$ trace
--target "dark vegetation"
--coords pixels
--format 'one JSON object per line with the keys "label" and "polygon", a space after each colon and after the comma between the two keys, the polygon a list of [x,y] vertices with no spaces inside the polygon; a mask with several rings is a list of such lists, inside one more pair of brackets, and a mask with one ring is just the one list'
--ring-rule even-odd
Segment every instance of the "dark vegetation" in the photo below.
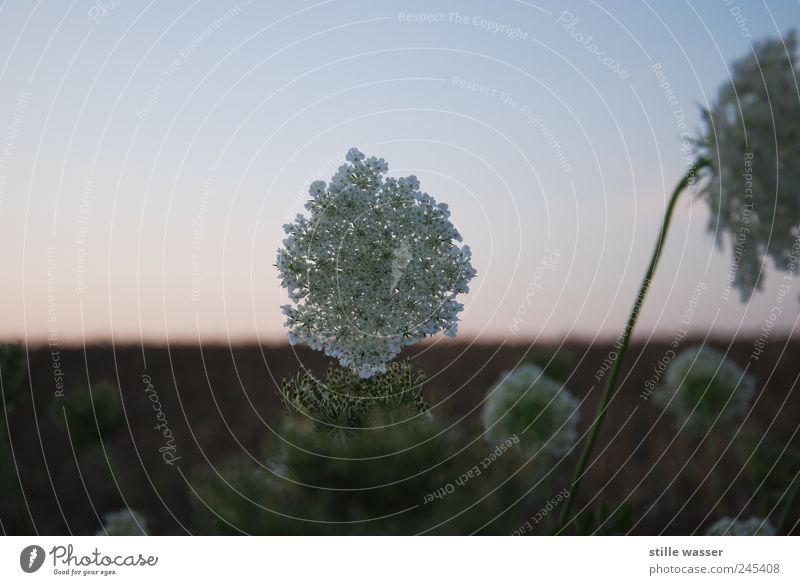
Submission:
{"label": "dark vegetation", "polygon": [[[434,418],[425,423],[416,405],[406,411],[414,423],[391,426],[396,420],[364,411],[357,414],[369,426],[390,425],[385,432],[372,429],[367,439],[337,451],[334,436],[305,428],[301,417],[282,418],[280,381],[295,378],[304,366],[321,376],[330,361],[319,353],[287,346],[91,347],[59,350],[65,385],[63,397],[56,396],[51,353],[46,346],[28,352],[30,378],[24,375],[24,353],[3,349],[2,367],[4,403],[0,520],[6,534],[94,534],[104,513],[129,506],[144,514],[153,534],[268,532],[283,533],[418,533],[434,527],[433,533],[511,532],[521,526],[567,485],[576,454],[546,467],[509,450],[491,469],[444,498],[425,504],[429,492],[454,481],[495,448],[482,440],[479,416],[482,399],[502,372],[527,359],[538,364],[583,400],[580,433],[587,428],[601,391],[594,378],[613,346],[572,342],[560,347],[443,343],[418,346],[406,356],[428,379],[422,396]],[[757,380],[756,397],[745,424],[717,428],[705,439],[678,430],[681,423],[643,395],[645,385],[669,347],[667,341],[632,346],[592,464],[574,510],[583,512],[570,529],[573,533],[700,534],[720,516],[753,515],[775,519],[782,508],[776,505],[800,468],[799,398],[800,340],[774,339],[748,372]],[[744,366],[753,343],[741,340],[730,347],[729,356]],[[534,526],[533,534],[553,529],[549,518]],[[284,475],[307,486],[288,489]],[[358,521],[408,509],[387,519]],[[310,522],[286,517],[299,516],[326,522]],[[340,455],[356,459],[338,465]],[[724,352],[727,343],[710,343]],[[388,484],[382,491],[363,489]]]}

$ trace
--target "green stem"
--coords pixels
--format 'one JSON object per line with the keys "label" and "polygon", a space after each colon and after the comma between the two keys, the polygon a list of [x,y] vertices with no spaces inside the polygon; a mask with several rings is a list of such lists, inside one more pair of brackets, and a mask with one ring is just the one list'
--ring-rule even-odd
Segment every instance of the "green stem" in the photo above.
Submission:
{"label": "green stem", "polygon": [[627,322],[619,349],[614,359],[601,401],[582,451],[573,476],[569,493],[560,513],[558,533],[563,532],[573,505],[606,414],[607,408],[613,395],[622,364],[629,345],[632,333],[661,255],[672,216],[679,196],[694,179],[698,171],[709,163],[703,160],[698,160],[685,174],[674,190],[668,203],[656,246]]}
{"label": "green stem", "polygon": [[778,527],[779,534],[788,534],[791,527],[789,526],[791,510],[795,501],[796,501],[800,492],[800,478],[794,477],[792,490],[783,507],[781,514],[779,518]]}

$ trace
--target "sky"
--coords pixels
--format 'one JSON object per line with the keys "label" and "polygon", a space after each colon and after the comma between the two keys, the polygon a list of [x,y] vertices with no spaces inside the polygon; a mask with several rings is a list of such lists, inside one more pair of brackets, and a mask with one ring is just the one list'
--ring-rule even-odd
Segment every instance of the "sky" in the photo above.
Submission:
{"label": "sky", "polygon": [[[6,259],[0,297],[0,337],[37,343],[249,341],[286,339],[280,306],[287,301],[274,265],[283,225],[302,210],[310,182],[332,176],[350,146],[388,160],[391,176],[417,175],[424,190],[450,206],[452,219],[471,248],[478,275],[464,301],[460,337],[490,340],[613,338],[621,331],[654,245],[666,200],[687,166],[687,140],[701,132],[700,108],[712,102],[733,61],[749,53],[753,41],[784,34],[800,24],[800,5],[797,1],[609,2],[254,1],[136,2],[127,0],[38,2],[0,0],[0,241]],[[670,337],[683,327],[695,335],[755,335],[774,312],[782,275],[766,264],[763,290],[746,303],[723,289],[731,264],[731,244],[710,234],[707,204],[687,192],[679,203],[660,267],[641,316],[638,335]],[[776,329],[788,333],[798,330],[800,282],[792,280],[791,302],[782,306]]]}

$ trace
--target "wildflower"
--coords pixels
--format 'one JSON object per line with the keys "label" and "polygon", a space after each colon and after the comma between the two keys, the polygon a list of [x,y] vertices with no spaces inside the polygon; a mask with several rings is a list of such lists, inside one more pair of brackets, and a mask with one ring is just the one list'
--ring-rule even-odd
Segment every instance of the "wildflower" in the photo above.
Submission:
{"label": "wildflower", "polygon": [[714,425],[717,420],[721,423],[732,422],[744,416],[748,409],[755,387],[755,381],[741,370],[732,360],[726,359],[723,354],[709,347],[696,346],[687,349],[671,362],[665,378],[667,391],[661,394],[660,400],[679,417],[690,419],[694,430],[705,432]]}
{"label": "wildflower", "polygon": [[544,375],[540,367],[532,364],[527,364],[513,370],[505,372],[489,394],[483,408],[482,417],[487,442],[497,443],[515,435],[519,437],[522,448],[532,455],[540,452],[553,457],[560,457],[571,449],[577,437],[578,408],[579,404],[570,392],[559,383]]}
{"label": "wildflower", "polygon": [[746,520],[735,520],[728,517],[724,517],[715,523],[707,530],[706,535],[713,536],[772,536],[776,534],[775,529],[769,520],[758,518],[754,516]]}
{"label": "wildflower", "polygon": [[365,379],[386,371],[387,365],[404,347],[441,332],[454,337],[462,304],[456,301],[457,294],[468,292],[468,282],[477,274],[470,261],[471,253],[468,246],[456,244],[463,239],[450,221],[450,211],[421,190],[415,176],[396,179],[385,176],[389,165],[382,159],[367,157],[356,149],[349,149],[346,161],[329,182],[317,181],[311,184],[308,217],[298,214],[294,222],[283,226],[287,236],[278,252],[277,267],[291,302],[283,307],[291,344],[306,342],[312,349],[321,350]]}
{"label": "wildflower", "polygon": [[706,179],[698,193],[708,202],[712,213],[708,230],[716,233],[718,243],[722,245],[724,234],[729,234],[734,251],[734,273],[732,284],[740,290],[743,300],[747,300],[761,285],[762,266],[765,256],[771,257],[777,268],[796,274],[800,265],[797,260],[797,241],[800,236],[800,98],[797,87],[799,72],[795,65],[797,44],[796,35],[793,30],[783,39],[775,39],[756,44],[753,52],[733,65],[730,83],[724,85],[711,109],[703,112],[706,129],[704,137],[696,143],[699,157],[705,161],[704,174]]}
{"label": "wildflower", "polygon": [[147,535],[147,524],[142,515],[131,509],[122,509],[117,511],[106,513],[103,517],[103,529],[95,533],[98,537],[106,535],[113,536],[136,536]]}

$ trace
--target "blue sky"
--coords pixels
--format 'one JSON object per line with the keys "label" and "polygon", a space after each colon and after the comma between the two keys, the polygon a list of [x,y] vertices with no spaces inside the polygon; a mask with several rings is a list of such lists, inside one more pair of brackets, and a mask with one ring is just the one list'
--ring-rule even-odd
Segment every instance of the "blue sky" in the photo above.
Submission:
{"label": "blue sky", "polygon": [[[309,182],[329,178],[350,145],[388,159],[392,175],[417,174],[425,191],[450,205],[455,222],[472,249],[479,276],[465,302],[461,334],[492,339],[615,336],[622,326],[652,248],[666,198],[686,166],[680,134],[699,131],[699,112],[729,75],[729,66],[761,38],[783,34],[800,23],[798,2],[398,2],[119,2],[1,2],[0,9],[0,136],[9,152],[0,166],[0,239],[9,258],[0,297],[3,336],[41,340],[54,332],[63,341],[98,340],[280,339],[284,334],[279,306],[285,301],[273,265],[283,223],[301,208]],[[736,297],[720,298],[731,252],[714,246],[705,205],[687,195],[681,202],[640,332],[672,336],[701,282],[705,285],[690,323],[693,334],[758,330],[774,303],[780,276],[768,267],[765,290],[745,305]],[[800,311],[796,301],[782,313],[780,328],[793,331]],[[541,272],[541,261],[554,250],[559,258],[554,268]],[[522,306],[526,309],[516,333],[510,329]]]}

